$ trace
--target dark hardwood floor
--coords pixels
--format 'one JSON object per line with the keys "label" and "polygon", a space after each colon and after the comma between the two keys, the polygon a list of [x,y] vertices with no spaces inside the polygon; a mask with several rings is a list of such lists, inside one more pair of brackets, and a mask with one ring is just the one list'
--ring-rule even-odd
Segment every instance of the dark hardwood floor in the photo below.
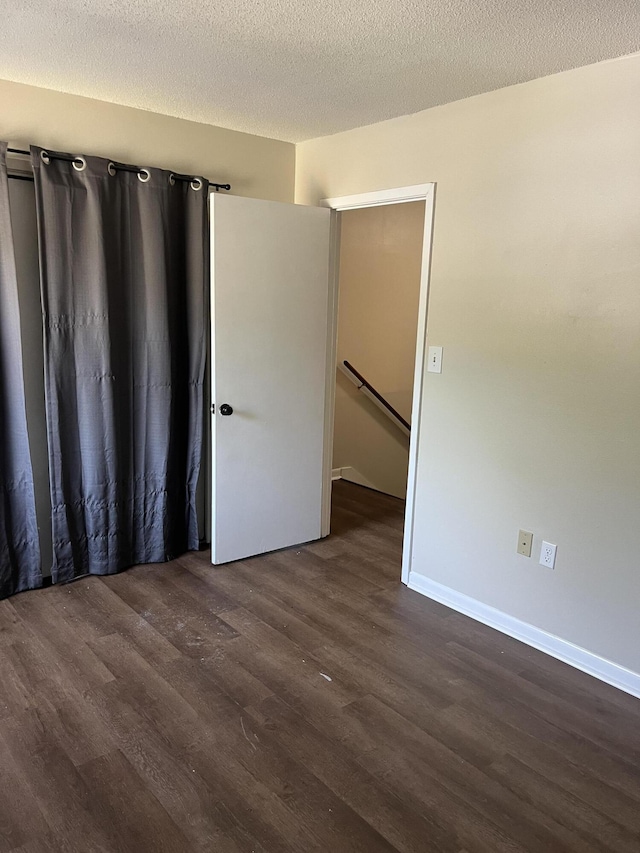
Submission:
{"label": "dark hardwood floor", "polygon": [[0,853],[174,853],[271,853],[309,851],[498,853],[576,851],[640,852],[640,702],[525,646],[402,587],[399,583],[403,503],[341,481],[334,488],[333,535],[321,542],[214,570],[206,553],[188,555],[170,564],[139,567],[119,575],[24,594],[0,603]]}

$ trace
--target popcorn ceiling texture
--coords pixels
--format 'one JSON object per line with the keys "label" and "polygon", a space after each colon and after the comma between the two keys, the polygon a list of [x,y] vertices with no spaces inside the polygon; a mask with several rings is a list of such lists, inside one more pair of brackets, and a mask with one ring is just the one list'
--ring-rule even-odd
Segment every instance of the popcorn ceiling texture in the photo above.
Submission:
{"label": "popcorn ceiling texture", "polygon": [[605,59],[640,50],[640,4],[635,0],[442,0],[148,0],[6,0],[0,28],[0,78],[39,86],[289,141],[324,136]]}

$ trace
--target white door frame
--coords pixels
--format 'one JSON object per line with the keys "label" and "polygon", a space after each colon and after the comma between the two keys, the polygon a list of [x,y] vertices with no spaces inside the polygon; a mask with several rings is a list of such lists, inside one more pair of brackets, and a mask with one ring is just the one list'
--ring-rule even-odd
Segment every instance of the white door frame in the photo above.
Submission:
{"label": "white door frame", "polygon": [[428,183],[321,200],[321,205],[334,210],[332,226],[332,274],[328,304],[327,384],[325,414],[324,465],[322,535],[329,535],[330,529],[331,485],[336,376],[338,285],[339,246],[339,211],[417,201],[425,201],[425,214],[417,331],[416,355],[413,392],[410,446],[402,562],[402,583],[408,583],[412,557],[415,498],[417,475],[418,444],[421,428],[424,375],[426,371],[426,337],[435,194],[436,183]]}

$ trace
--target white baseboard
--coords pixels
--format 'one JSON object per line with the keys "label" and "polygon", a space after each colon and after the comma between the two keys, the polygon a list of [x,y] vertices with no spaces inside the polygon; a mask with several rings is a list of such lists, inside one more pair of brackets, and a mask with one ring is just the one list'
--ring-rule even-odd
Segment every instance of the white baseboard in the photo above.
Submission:
{"label": "white baseboard", "polygon": [[332,480],[340,479],[344,479],[355,484],[379,491],[380,491],[372,482],[368,480],[354,468],[350,466],[339,468],[332,469]]}
{"label": "white baseboard", "polygon": [[415,572],[410,572],[409,576],[408,587],[459,612],[552,656],[633,696],[640,698],[640,674],[601,657],[596,654],[467,596]]}
{"label": "white baseboard", "polygon": [[354,468],[349,466],[341,468],[341,477],[346,480],[355,484],[379,491],[379,489],[370,481]]}

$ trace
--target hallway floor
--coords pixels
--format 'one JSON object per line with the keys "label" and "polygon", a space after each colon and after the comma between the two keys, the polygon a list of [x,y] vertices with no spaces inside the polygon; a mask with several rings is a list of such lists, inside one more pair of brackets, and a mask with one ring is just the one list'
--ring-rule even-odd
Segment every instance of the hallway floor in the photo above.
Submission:
{"label": "hallway floor", "polygon": [[324,541],[214,569],[207,553],[193,553],[168,564],[138,567],[121,574],[23,594],[0,603],[0,853],[277,853],[281,851],[457,853],[560,853],[564,851],[640,852],[640,701],[404,588],[399,584],[403,502],[339,480],[334,486],[333,533]]}

